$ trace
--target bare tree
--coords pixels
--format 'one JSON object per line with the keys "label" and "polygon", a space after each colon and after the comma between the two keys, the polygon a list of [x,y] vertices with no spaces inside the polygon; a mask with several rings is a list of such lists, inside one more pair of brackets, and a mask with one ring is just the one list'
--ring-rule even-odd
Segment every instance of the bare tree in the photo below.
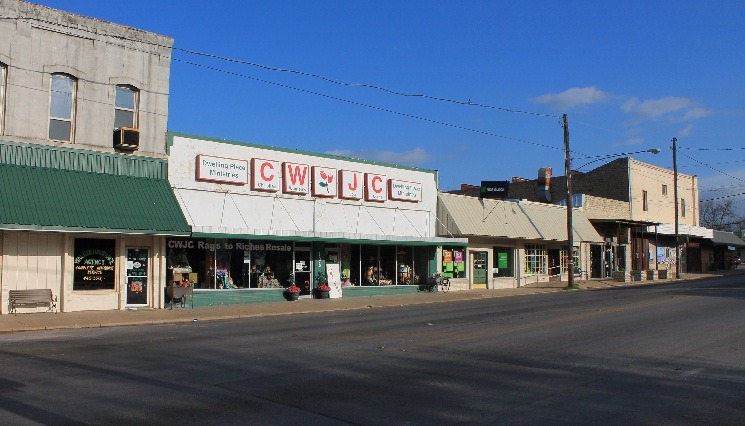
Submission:
{"label": "bare tree", "polygon": [[738,223],[741,219],[737,218],[733,201],[729,199],[717,201],[702,201],[700,211],[700,225],[706,228],[723,231],[734,231]]}

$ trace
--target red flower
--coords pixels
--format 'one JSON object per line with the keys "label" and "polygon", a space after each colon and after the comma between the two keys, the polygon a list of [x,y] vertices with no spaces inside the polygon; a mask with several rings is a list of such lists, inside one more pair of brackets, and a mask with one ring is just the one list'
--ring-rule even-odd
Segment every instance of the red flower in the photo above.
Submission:
{"label": "red flower", "polygon": [[298,286],[292,285],[285,290],[290,293],[300,292],[300,288]]}
{"label": "red flower", "polygon": [[325,284],[322,284],[317,287],[317,289],[320,291],[330,291],[330,287],[329,286]]}

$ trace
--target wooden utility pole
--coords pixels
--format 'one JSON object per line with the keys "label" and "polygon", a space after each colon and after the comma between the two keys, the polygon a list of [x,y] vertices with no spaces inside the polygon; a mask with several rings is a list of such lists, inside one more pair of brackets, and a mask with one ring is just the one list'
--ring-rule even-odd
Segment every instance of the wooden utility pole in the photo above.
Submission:
{"label": "wooden utility pole", "polygon": [[572,184],[571,163],[571,154],[569,146],[569,135],[567,114],[563,114],[564,143],[565,159],[566,193],[567,221],[568,253],[568,264],[569,268],[568,275],[568,288],[573,289],[577,287],[574,281],[574,274],[573,221]]}
{"label": "wooden utility pole", "polygon": [[677,138],[673,138],[672,141],[673,161],[674,181],[674,200],[675,198],[674,207],[674,235],[676,255],[675,265],[676,279],[681,279],[680,262],[680,253],[679,230],[679,209],[678,186],[677,157]]}

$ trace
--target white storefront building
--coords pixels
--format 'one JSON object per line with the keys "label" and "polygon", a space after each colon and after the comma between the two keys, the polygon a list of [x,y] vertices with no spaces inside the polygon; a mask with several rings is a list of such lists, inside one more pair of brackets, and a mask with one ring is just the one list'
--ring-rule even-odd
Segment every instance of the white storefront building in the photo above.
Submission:
{"label": "white storefront building", "polygon": [[295,284],[310,298],[317,284],[326,281],[335,288],[335,297],[415,291],[438,269],[438,255],[443,246],[464,246],[466,240],[437,237],[435,231],[437,199],[437,172],[301,151],[194,137],[173,133],[169,137],[169,181],[191,231],[191,238],[172,238],[167,240],[168,266],[171,282],[188,280],[194,288],[196,303],[207,305],[280,299],[284,287]]}

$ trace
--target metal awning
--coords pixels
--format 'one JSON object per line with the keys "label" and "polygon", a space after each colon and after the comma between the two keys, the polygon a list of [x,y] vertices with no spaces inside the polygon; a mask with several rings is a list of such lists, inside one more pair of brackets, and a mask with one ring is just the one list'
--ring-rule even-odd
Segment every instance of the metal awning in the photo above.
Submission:
{"label": "metal awning", "polygon": [[162,179],[67,170],[53,168],[0,164],[0,229],[19,230],[113,233],[163,235],[189,235],[190,230],[167,180]]}

